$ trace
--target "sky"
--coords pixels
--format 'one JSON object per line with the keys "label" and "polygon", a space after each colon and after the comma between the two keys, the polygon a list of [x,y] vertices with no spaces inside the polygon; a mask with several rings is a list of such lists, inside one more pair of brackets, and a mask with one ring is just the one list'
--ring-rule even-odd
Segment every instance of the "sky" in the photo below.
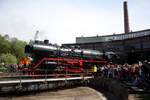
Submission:
{"label": "sky", "polygon": [[[117,34],[124,33],[123,4],[123,0],[0,0],[0,34],[3,35],[7,34],[11,37],[16,37],[20,40],[27,41],[33,40],[35,35],[36,31],[39,30],[39,35],[41,40],[48,39],[52,43],[62,44],[67,43],[75,43],[75,38],[83,36],[85,37],[94,36],[99,36]],[[146,29],[150,29],[150,0],[126,0],[128,3],[129,22],[130,26],[130,30],[137,31]]]}

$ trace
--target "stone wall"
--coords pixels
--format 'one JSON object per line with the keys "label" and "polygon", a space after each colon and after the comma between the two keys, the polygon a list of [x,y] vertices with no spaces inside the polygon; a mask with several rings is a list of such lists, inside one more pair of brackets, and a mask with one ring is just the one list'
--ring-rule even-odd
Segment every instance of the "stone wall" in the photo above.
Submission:
{"label": "stone wall", "polygon": [[125,89],[119,81],[113,79],[103,78],[97,78],[95,79],[91,79],[90,82],[89,86],[92,88],[93,88],[103,93],[108,99],[109,100],[127,100],[128,98],[128,93],[127,89]]}

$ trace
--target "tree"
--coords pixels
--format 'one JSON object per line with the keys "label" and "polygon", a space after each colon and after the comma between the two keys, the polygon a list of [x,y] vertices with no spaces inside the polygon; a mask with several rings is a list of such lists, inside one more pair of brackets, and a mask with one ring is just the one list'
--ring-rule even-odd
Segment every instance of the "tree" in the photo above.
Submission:
{"label": "tree", "polygon": [[29,45],[33,45],[34,41],[32,40],[30,40]]}
{"label": "tree", "polygon": [[5,41],[9,41],[9,35],[7,34],[3,36],[3,38]]}
{"label": "tree", "polygon": [[18,61],[25,56],[24,50],[25,46],[27,43],[25,42],[23,42],[19,40],[16,38],[12,38],[11,41],[11,53],[16,56]]}
{"label": "tree", "polygon": [[5,53],[7,54],[1,54],[0,57],[0,62],[2,62],[10,64],[17,64],[17,58],[13,55],[9,53]]}
{"label": "tree", "polygon": [[2,36],[1,34],[0,37],[0,55],[3,54],[7,54],[8,53],[14,55],[17,59],[18,61],[25,56],[24,50],[25,46],[27,43],[23,41],[19,40],[16,38],[9,38],[9,35],[5,34],[7,35]]}
{"label": "tree", "polygon": [[8,35],[2,36],[0,34],[0,54],[5,53],[9,53],[10,52],[10,48],[12,47],[10,47],[9,36]]}

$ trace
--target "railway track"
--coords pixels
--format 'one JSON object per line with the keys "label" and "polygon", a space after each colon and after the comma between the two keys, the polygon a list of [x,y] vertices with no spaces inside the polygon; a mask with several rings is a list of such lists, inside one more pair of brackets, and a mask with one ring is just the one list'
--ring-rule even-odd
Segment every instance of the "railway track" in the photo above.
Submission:
{"label": "railway track", "polygon": [[[4,93],[16,91],[30,91],[47,89],[52,88],[60,87],[63,86],[61,87],[68,85],[69,87],[69,85],[82,83],[89,80],[90,79],[94,77],[90,76],[79,76],[75,75],[71,77],[63,77],[65,75],[60,75],[58,76],[62,76],[58,78],[52,78],[52,75],[39,75],[37,76],[44,77],[39,79],[34,79],[32,78],[33,76],[25,75],[17,76],[19,75],[15,76],[15,75],[13,76],[1,76],[0,79],[0,93]],[[35,74],[34,77],[35,76],[36,76]]]}

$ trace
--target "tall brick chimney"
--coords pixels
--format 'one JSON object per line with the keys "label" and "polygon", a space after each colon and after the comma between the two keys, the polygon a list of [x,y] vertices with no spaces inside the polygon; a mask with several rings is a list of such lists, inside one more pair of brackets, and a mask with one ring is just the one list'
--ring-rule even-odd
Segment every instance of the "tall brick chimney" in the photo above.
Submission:
{"label": "tall brick chimney", "polygon": [[128,10],[128,8],[127,1],[125,1],[123,2],[124,14],[124,31],[125,33],[129,33],[130,30],[129,25]]}

